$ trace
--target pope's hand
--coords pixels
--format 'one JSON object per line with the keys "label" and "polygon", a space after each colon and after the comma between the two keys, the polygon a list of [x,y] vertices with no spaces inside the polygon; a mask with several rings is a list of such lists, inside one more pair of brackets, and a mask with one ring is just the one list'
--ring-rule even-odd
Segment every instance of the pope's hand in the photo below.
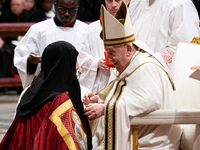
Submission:
{"label": "pope's hand", "polygon": [[91,103],[97,103],[98,102],[98,98],[95,94],[91,92],[87,92],[84,96],[83,100],[83,104],[86,105],[90,104]]}
{"label": "pope's hand", "polygon": [[104,115],[105,104],[93,103],[89,104],[88,104],[84,110],[84,114],[88,119],[93,120],[94,120]]}

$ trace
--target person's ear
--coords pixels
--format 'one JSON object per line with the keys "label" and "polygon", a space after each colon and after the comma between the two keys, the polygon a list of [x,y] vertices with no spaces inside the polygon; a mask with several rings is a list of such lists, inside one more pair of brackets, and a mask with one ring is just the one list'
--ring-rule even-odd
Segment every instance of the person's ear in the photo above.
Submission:
{"label": "person's ear", "polygon": [[131,56],[132,48],[130,44],[127,44],[127,57]]}
{"label": "person's ear", "polygon": [[126,5],[128,6],[130,2],[130,0],[125,0]]}

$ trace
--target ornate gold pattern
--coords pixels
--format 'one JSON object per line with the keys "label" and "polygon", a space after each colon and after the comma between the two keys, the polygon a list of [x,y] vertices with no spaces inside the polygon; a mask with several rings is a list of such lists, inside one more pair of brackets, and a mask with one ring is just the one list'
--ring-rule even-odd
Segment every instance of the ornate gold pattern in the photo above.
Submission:
{"label": "ornate gold pattern", "polygon": [[196,44],[200,45],[200,36],[196,37],[194,37],[190,43],[195,44]]}
{"label": "ornate gold pattern", "polygon": [[[79,145],[80,149],[88,149],[87,148],[87,137],[86,135],[80,126],[81,126],[81,121],[78,115],[75,111],[72,110],[74,107],[70,99],[69,99],[63,103],[57,108],[54,111],[49,118],[56,126],[59,133],[62,137],[68,148],[74,150],[78,148],[73,138],[70,133],[70,131],[66,128],[61,119],[60,116],[68,110],[70,110],[72,115],[71,117],[75,124],[74,130],[75,132],[75,137],[76,135],[77,140],[76,140]],[[79,141],[80,139],[80,138],[78,139],[77,137],[81,137],[81,140],[85,141],[86,143],[86,147],[84,148],[82,146]],[[72,125],[72,123],[70,120],[69,123],[70,124]]]}
{"label": "ornate gold pattern", "polygon": [[[107,107],[105,115],[105,120],[109,120],[108,121],[105,125],[105,137],[106,135],[105,141],[106,139],[104,148],[107,150],[113,150],[115,149],[116,141],[116,133],[117,126],[116,128],[117,112],[117,105],[123,91],[123,89],[126,84],[125,79],[122,80],[118,81],[116,88],[108,103],[106,107]],[[115,133],[112,132],[115,130]]]}
{"label": "ornate gold pattern", "polygon": [[107,46],[111,46],[123,44],[127,43],[131,43],[131,42],[135,41],[135,37],[133,33],[132,35],[126,37],[114,39],[104,39],[104,45]]}
{"label": "ornate gold pattern", "polygon": [[72,101],[67,101],[65,102],[58,107],[51,115],[49,118],[57,127],[57,129],[60,134],[63,138],[66,144],[69,148],[70,149],[76,149],[76,147],[72,137],[71,136],[68,131],[63,124],[59,116],[63,113],[68,109],[74,106],[73,105],[71,102]]}

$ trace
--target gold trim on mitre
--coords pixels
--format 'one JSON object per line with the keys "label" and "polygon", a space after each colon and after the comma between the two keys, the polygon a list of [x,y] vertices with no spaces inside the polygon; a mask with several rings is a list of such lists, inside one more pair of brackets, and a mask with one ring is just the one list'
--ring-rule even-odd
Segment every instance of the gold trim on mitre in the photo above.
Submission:
{"label": "gold trim on mitre", "polygon": [[101,9],[101,13],[102,25],[102,29],[104,45],[107,46],[111,46],[128,43],[135,41],[135,37],[133,31],[131,22],[127,7],[124,1],[122,1],[122,3],[115,17],[110,14],[105,8],[102,4]]}

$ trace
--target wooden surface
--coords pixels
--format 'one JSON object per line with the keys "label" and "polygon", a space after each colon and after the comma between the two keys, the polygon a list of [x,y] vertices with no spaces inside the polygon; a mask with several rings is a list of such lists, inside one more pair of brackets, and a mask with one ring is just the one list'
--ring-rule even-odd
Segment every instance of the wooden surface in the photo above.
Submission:
{"label": "wooden surface", "polygon": [[20,78],[8,77],[4,77],[6,78],[0,78],[0,88],[5,87],[22,87],[22,84]]}
{"label": "wooden surface", "polygon": [[[27,32],[31,25],[36,24],[34,23],[0,23],[0,37],[13,37],[22,36]],[[92,22],[85,22],[86,24],[90,24]]]}
{"label": "wooden surface", "polygon": [[27,32],[31,25],[35,24],[33,23],[0,23],[0,37],[16,37],[20,35],[21,36],[25,34]]}

